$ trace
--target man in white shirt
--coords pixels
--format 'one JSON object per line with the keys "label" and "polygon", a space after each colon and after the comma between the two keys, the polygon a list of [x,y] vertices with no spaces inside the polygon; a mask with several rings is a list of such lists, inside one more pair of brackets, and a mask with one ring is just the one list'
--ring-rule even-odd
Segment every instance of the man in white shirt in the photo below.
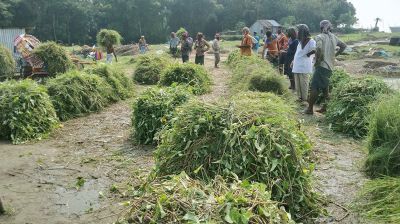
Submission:
{"label": "man in white shirt", "polygon": [[220,60],[220,35],[218,32],[215,36],[215,40],[214,38],[212,45],[212,48],[214,52],[215,60],[215,68],[219,68],[218,67]]}

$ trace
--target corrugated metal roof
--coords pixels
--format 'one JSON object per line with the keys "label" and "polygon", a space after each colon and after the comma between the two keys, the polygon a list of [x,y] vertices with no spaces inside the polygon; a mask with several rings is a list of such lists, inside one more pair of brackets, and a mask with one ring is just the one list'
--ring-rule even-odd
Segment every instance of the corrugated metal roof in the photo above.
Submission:
{"label": "corrugated metal roof", "polygon": [[277,27],[281,26],[279,23],[274,20],[260,20],[256,21],[259,22],[264,26],[268,26]]}
{"label": "corrugated metal roof", "polygon": [[15,38],[22,34],[25,34],[25,29],[21,28],[8,28],[4,29],[0,29],[0,44],[4,45],[7,48],[12,52],[13,52],[15,58],[17,56],[15,51],[14,50],[14,42]]}

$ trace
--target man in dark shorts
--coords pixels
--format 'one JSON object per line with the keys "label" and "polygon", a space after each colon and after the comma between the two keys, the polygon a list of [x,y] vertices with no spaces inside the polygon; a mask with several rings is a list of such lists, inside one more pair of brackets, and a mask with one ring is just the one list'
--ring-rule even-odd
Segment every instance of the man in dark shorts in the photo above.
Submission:
{"label": "man in dark shorts", "polygon": [[[323,99],[325,102],[320,110],[316,112],[322,113],[326,112],[326,102],[329,98],[329,87],[330,77],[334,68],[335,57],[342,53],[346,49],[346,44],[341,41],[331,32],[332,28],[331,22],[327,20],[324,20],[320,22],[321,34],[315,37],[315,40],[317,44],[316,55],[315,69],[311,83],[311,92],[309,100],[309,105],[305,112],[307,114],[313,114],[314,112],[313,108],[316,101],[321,90],[323,94]],[[340,47],[337,52],[336,47]]]}
{"label": "man in dark shorts", "polygon": [[191,49],[190,42],[188,40],[188,33],[184,32],[182,36],[181,47],[182,62],[185,63],[189,61],[189,57]]}

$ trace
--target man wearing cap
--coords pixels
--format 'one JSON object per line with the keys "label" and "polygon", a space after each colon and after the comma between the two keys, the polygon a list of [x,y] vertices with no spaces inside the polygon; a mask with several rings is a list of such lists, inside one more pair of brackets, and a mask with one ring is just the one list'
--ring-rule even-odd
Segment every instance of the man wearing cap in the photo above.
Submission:
{"label": "man wearing cap", "polygon": [[[305,112],[307,114],[313,114],[313,108],[316,101],[321,90],[323,94],[323,99],[325,102],[321,109],[316,112],[322,113],[326,112],[326,102],[329,98],[329,80],[331,75],[334,68],[335,57],[342,53],[346,49],[346,44],[337,38],[332,32],[332,26],[331,22],[327,20],[323,20],[320,24],[321,32],[315,39],[317,45],[316,50],[316,56],[315,69],[311,83],[311,94],[309,100],[309,105]],[[339,46],[339,50],[335,49]]]}
{"label": "man wearing cap", "polygon": [[214,38],[212,46],[214,52],[215,60],[215,68],[218,68],[218,65],[220,61],[220,35],[218,32],[215,36],[215,40]]}

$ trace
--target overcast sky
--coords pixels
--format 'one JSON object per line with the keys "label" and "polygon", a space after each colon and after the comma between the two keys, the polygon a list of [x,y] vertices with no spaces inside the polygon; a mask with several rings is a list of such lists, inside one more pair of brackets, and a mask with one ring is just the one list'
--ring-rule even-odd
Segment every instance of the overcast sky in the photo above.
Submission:
{"label": "overcast sky", "polygon": [[384,21],[378,26],[384,27],[385,31],[389,31],[389,26],[400,26],[400,12],[399,14],[400,6],[400,0],[349,0],[347,1],[352,2],[356,9],[357,17],[359,21],[358,27],[369,28],[374,26],[375,22],[375,18],[379,17]]}

